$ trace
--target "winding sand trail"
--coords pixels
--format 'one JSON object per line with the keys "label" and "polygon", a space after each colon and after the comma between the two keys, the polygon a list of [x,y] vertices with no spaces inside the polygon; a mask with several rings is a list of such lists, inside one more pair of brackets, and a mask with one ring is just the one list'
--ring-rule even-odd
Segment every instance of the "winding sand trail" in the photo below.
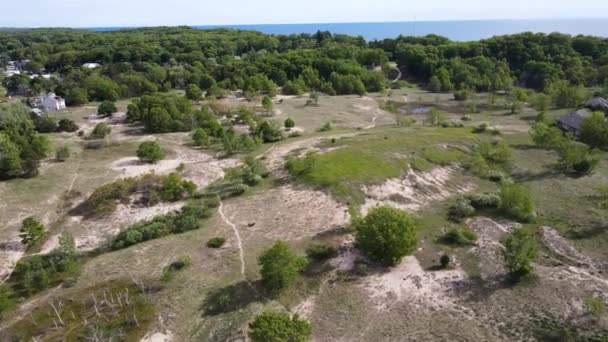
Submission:
{"label": "winding sand trail", "polygon": [[218,211],[223,221],[229,226],[230,226],[236,236],[239,253],[240,263],[241,264],[240,271],[243,278],[249,283],[245,275],[245,264],[244,253],[242,245],[242,241],[238,230],[235,224],[228,219],[224,213],[223,208],[223,203],[221,200],[219,206]]}

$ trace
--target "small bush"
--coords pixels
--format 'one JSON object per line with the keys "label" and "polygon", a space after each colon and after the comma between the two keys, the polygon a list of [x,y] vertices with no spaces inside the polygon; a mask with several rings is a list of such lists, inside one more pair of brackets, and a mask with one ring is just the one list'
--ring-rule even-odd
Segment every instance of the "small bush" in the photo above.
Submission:
{"label": "small bush", "polygon": [[148,163],[155,163],[160,160],[164,159],[164,153],[160,145],[155,141],[147,141],[141,143],[138,148],[136,153],[138,158],[143,162]]}
{"label": "small bush", "polygon": [[532,271],[532,261],[537,257],[537,246],[535,241],[529,232],[524,229],[520,228],[515,230],[509,235],[504,244],[503,257],[508,271],[511,277],[517,279],[528,274]]}
{"label": "small bush", "polygon": [[442,268],[444,268],[444,269],[448,267],[451,261],[451,259],[448,254],[443,254],[440,258],[440,263]]}
{"label": "small bush", "polygon": [[187,257],[182,257],[172,263],[164,268],[160,278],[162,282],[167,282],[171,281],[174,277],[175,273],[184,269],[191,265],[191,260],[189,256],[185,256]]}
{"label": "small bush", "polygon": [[291,118],[287,118],[284,122],[284,127],[288,130],[289,130],[294,127],[295,127],[295,122]]}
{"label": "small bush", "polygon": [[414,118],[408,117],[401,117],[398,121],[398,125],[402,127],[409,127],[416,123],[416,121]]}
{"label": "small bush", "polygon": [[296,278],[301,270],[308,264],[308,260],[295,254],[289,246],[284,241],[276,241],[272,246],[261,254],[258,259],[258,263],[261,267],[260,271],[262,278],[262,282],[265,288],[272,291],[280,290],[288,287]]}
{"label": "small bush", "polygon": [[58,123],[57,131],[60,132],[69,132],[69,133],[77,131],[79,128],[77,124],[73,121],[69,119],[61,119]]}
{"label": "small bush", "polygon": [[221,237],[215,237],[209,240],[208,241],[206,245],[210,248],[219,248],[223,246],[225,242],[225,238]]}
{"label": "small bush", "polygon": [[471,91],[470,91],[467,89],[461,89],[463,90],[458,90],[454,92],[454,99],[457,101],[465,101],[469,99],[471,95]]}
{"label": "small bush", "polygon": [[292,317],[287,313],[282,313],[266,311],[256,317],[253,322],[249,324],[249,336],[253,342],[278,342],[282,341],[297,342],[303,342],[308,341],[312,333],[312,328],[309,322],[301,319],[297,314]]}
{"label": "small bush", "polygon": [[330,122],[325,123],[318,131],[321,132],[325,132],[330,131],[332,130],[332,126]]}
{"label": "small bush", "polygon": [[467,228],[452,228],[441,238],[441,242],[451,245],[461,246],[465,246],[473,244],[477,239],[477,234],[474,230]]}
{"label": "small bush", "polygon": [[523,222],[529,222],[534,220],[536,216],[530,192],[525,186],[517,184],[502,183],[500,190],[500,202],[499,209],[506,215]]}
{"label": "small bush", "polygon": [[108,101],[104,101],[99,105],[98,110],[98,115],[106,116],[110,116],[115,113],[117,112],[117,108],[114,102]]}
{"label": "small bush", "polygon": [[604,302],[601,298],[593,296],[589,296],[584,299],[584,303],[585,309],[588,314],[592,316],[596,319],[598,319],[603,315],[606,310],[606,306]]}
{"label": "small bush", "polygon": [[448,212],[448,216],[452,221],[459,222],[463,219],[471,216],[475,214],[475,207],[473,207],[468,199],[464,198],[460,198],[454,204],[449,207]]}
{"label": "small bush", "polygon": [[63,162],[67,160],[69,158],[70,154],[70,149],[68,145],[63,145],[59,147],[58,147],[55,152],[55,157],[57,161]]}
{"label": "small bush", "polygon": [[107,123],[101,122],[103,123],[99,123],[96,125],[91,133],[91,138],[96,139],[102,139],[104,138],[111,133],[111,128]]}
{"label": "small bush", "polygon": [[500,198],[499,194],[495,193],[482,193],[480,194],[473,194],[466,197],[471,205],[476,209],[493,209],[497,208],[500,204]]}
{"label": "small bush", "polygon": [[326,243],[318,243],[310,246],[306,249],[306,253],[309,258],[320,261],[321,260],[325,260],[334,257],[337,253],[337,249],[333,245]]}

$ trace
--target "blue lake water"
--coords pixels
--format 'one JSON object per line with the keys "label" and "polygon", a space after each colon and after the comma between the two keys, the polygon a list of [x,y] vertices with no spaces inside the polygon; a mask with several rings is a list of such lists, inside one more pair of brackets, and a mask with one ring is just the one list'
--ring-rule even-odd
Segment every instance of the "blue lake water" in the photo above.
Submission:
{"label": "blue lake water", "polygon": [[[582,34],[608,37],[608,18],[594,18],[592,19],[565,19],[533,20],[481,20],[459,21],[428,21],[406,22],[356,23],[330,23],[308,24],[230,25],[214,26],[194,26],[201,29],[218,28],[222,27],[246,30],[254,30],[270,34],[285,34],[314,33],[318,30],[336,33],[362,36],[368,40],[392,38],[402,35],[411,35],[420,36],[430,34],[436,34],[458,41],[466,41],[477,40],[494,36],[524,32],[542,32],[546,33],[559,32],[574,35]],[[109,27],[105,28],[92,28],[96,30],[103,31],[122,29],[117,27]]]}

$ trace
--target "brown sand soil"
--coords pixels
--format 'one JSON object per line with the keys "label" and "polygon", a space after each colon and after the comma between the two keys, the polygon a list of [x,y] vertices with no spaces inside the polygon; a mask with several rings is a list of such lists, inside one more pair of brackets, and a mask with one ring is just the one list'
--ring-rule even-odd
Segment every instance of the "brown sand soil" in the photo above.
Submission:
{"label": "brown sand soil", "polygon": [[428,172],[422,172],[411,170],[404,177],[389,179],[380,185],[364,186],[363,190],[367,197],[365,202],[361,209],[364,216],[371,207],[381,205],[388,205],[409,211],[416,211],[432,203],[443,200],[455,194],[470,192],[476,187],[471,183],[462,184],[454,186],[449,184],[449,180],[461,170],[456,167],[447,166],[445,167],[437,167]]}
{"label": "brown sand soil", "polygon": [[238,227],[243,241],[261,237],[271,240],[299,240],[311,237],[329,230],[348,225],[351,219],[346,206],[334,200],[332,196],[323,192],[297,188],[292,186],[282,186],[253,195],[235,199],[224,204],[223,210],[226,217]]}
{"label": "brown sand soil", "polygon": [[478,238],[474,247],[468,251],[478,256],[480,260],[481,279],[489,281],[498,281],[500,277],[506,274],[506,270],[503,265],[502,254],[504,247],[500,242],[503,237],[512,231],[516,227],[520,224],[509,221],[505,221],[497,222],[491,219],[483,217],[475,217],[466,221],[465,224],[472,229],[478,234]]}
{"label": "brown sand soil", "polygon": [[363,282],[362,286],[366,289],[377,310],[388,310],[396,302],[406,301],[417,309],[445,310],[460,307],[454,299],[453,292],[464,283],[467,277],[465,272],[459,269],[435,271],[424,270],[415,256],[406,256],[398,266],[387,270],[387,272],[367,277]]}

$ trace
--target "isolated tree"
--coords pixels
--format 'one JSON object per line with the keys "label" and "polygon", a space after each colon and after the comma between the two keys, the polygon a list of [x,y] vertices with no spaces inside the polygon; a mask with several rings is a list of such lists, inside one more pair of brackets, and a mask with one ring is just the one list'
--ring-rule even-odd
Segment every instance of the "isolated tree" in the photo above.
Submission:
{"label": "isolated tree", "polygon": [[74,238],[72,234],[68,232],[63,232],[59,237],[59,246],[56,251],[65,258],[74,259],[77,253],[76,246]]}
{"label": "isolated tree", "polygon": [[186,92],[186,97],[191,100],[193,101],[197,101],[201,99],[203,93],[199,86],[195,84],[191,84],[187,87]]}
{"label": "isolated tree", "polygon": [[261,254],[258,259],[258,263],[261,267],[260,271],[263,285],[269,290],[274,291],[286,288],[295,280],[301,270],[307,265],[308,261],[306,258],[296,255],[286,243],[282,241],[276,241],[272,246]]}
{"label": "isolated tree", "polygon": [[295,127],[295,122],[291,118],[287,118],[284,122],[284,127],[289,130],[290,129],[294,127]]}
{"label": "isolated tree", "polygon": [[160,160],[164,159],[164,153],[160,145],[155,141],[147,141],[141,143],[138,148],[136,153],[138,158],[143,162],[148,163],[155,163]]}
{"label": "isolated tree", "polygon": [[110,116],[115,113],[117,112],[117,108],[114,102],[108,101],[104,101],[99,105],[98,110],[98,114],[101,115],[106,116]]}
{"label": "isolated tree", "polygon": [[193,141],[196,146],[205,146],[209,144],[209,138],[207,133],[204,129],[200,128],[196,128],[192,135],[192,137]]}
{"label": "isolated tree", "polygon": [[270,311],[264,311],[255,318],[253,322],[249,324],[249,336],[253,342],[301,342],[308,341],[312,333],[312,327],[308,321],[301,319],[296,313],[293,317],[286,313],[282,313]]}
{"label": "isolated tree", "polygon": [[266,113],[269,114],[271,110],[272,112],[273,107],[273,103],[271,98],[268,96],[264,96],[263,100],[262,101],[262,105]]}
{"label": "isolated tree", "polygon": [[531,264],[537,256],[537,245],[532,235],[526,230],[522,228],[517,228],[506,238],[504,245],[503,256],[507,270],[512,278],[518,278],[529,274],[533,269]]}
{"label": "isolated tree", "polygon": [[355,238],[357,247],[372,259],[388,266],[393,266],[399,263],[403,256],[412,253],[417,242],[416,233],[416,227],[412,218],[404,211],[388,206],[373,207],[364,218],[355,224]]}
{"label": "isolated tree", "polygon": [[46,230],[42,224],[38,220],[33,217],[27,217],[22,221],[22,225],[19,236],[23,245],[27,247],[31,247],[43,239],[46,233]]}

